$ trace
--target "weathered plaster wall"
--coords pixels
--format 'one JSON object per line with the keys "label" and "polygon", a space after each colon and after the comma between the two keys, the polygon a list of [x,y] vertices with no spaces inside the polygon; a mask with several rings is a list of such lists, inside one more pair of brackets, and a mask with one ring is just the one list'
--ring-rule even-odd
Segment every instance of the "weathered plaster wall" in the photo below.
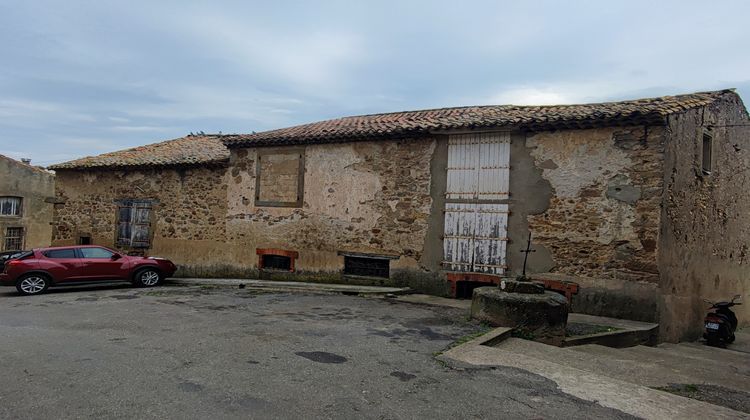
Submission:
{"label": "weathered plaster wall", "polygon": [[[437,146],[434,139],[346,143],[305,146],[304,151],[304,199],[301,208],[255,206],[257,153],[260,149],[264,155],[283,152],[285,148],[241,149],[232,151],[228,189],[227,240],[234,244],[231,259],[238,261],[255,261],[256,248],[277,248],[299,251],[296,269],[312,278],[330,281],[340,281],[343,259],[339,251],[391,255],[399,257],[391,261],[392,283],[426,282],[420,275],[435,265],[435,252],[425,252],[425,243],[433,202],[430,192],[431,179],[430,162]],[[441,249],[442,243],[430,244]]]}
{"label": "weathered plaster wall", "polygon": [[509,219],[510,242],[508,257],[511,273],[520,274],[523,262],[523,252],[529,230],[533,233],[532,247],[537,251],[529,256],[527,274],[552,272],[559,277],[578,282],[582,288],[575,300],[575,311],[599,315],[653,321],[657,319],[657,291],[659,276],[657,261],[657,247],[663,174],[663,160],[665,133],[664,128],[639,126],[546,132],[529,135],[525,142],[514,135],[511,171],[511,215]]}
{"label": "weathered plaster wall", "polygon": [[91,236],[93,243],[115,248],[115,239],[117,200],[128,199],[151,199],[156,200],[153,210],[153,243],[147,254],[171,258],[180,268],[179,275],[221,275],[225,269],[226,232],[225,228],[226,200],[225,168],[192,168],[186,169],[101,170],[81,171],[66,170],[58,171],[57,176],[56,194],[58,202],[55,206],[54,217],[54,245],[75,244],[80,236]]}
{"label": "weathered plaster wall", "polygon": [[25,248],[31,248],[49,246],[52,233],[52,201],[54,197],[55,176],[51,173],[28,165],[0,155],[0,196],[10,196],[23,197],[21,217],[11,216],[0,216],[0,250],[2,252],[5,242],[6,227],[23,227],[25,232]]}
{"label": "weathered plaster wall", "polygon": [[[663,222],[659,241],[660,291],[660,322],[662,339],[672,341],[694,339],[700,336],[707,306],[702,299],[714,301],[731,299],[734,294],[742,294],[744,304],[734,308],[742,325],[750,323],[750,236],[750,165],[750,121],[738,96],[728,96],[723,100],[705,109],[698,109],[669,118],[669,142],[666,150]],[[711,175],[705,175],[701,172],[703,130],[713,136],[713,161]],[[709,130],[708,125],[716,126]]]}
{"label": "weathered plaster wall", "polygon": [[664,130],[659,127],[633,127],[559,131],[541,133],[530,136],[526,143],[536,167],[542,170],[542,178],[550,184],[553,192],[547,208],[543,213],[529,215],[528,220],[536,243],[549,250],[555,265],[552,271],[564,274],[658,283],[659,274],[656,262],[656,250],[662,189]]}

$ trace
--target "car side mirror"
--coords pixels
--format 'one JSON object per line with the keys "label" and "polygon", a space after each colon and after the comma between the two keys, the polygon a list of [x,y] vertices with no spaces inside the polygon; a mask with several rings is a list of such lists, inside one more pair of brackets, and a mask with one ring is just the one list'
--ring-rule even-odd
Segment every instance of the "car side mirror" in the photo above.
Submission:
{"label": "car side mirror", "polygon": [[113,261],[118,260],[122,258],[122,255],[120,254],[113,254],[111,258]]}

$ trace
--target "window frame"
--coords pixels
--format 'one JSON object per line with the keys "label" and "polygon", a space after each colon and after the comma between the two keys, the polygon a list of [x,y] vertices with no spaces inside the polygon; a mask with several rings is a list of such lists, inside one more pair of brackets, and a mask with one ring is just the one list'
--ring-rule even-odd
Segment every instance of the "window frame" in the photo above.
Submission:
{"label": "window frame", "polygon": [[[80,258],[84,259],[107,260],[111,260],[116,253],[113,251],[102,247],[98,247],[82,247],[76,249],[78,254]],[[92,249],[101,250],[111,254],[106,257],[94,257],[86,256],[84,253],[85,250],[89,250]]]}
{"label": "window frame", "polygon": [[[281,150],[278,149],[258,151],[256,153],[256,168],[254,203],[255,207],[278,207],[299,208],[303,207],[304,197],[305,157],[305,148],[293,148]],[[261,165],[262,157],[272,155],[298,155],[297,193],[297,201],[272,201],[260,199],[261,171]]]}
{"label": "window frame", "polygon": [[713,168],[713,137],[711,133],[704,131],[701,138],[701,173],[704,175],[711,175]]}
{"label": "window frame", "polygon": [[[339,251],[337,255],[344,257],[343,260],[342,275],[348,277],[361,277],[383,279],[391,279],[391,270],[392,268],[390,262],[393,260],[398,260],[399,256],[394,255],[378,254],[365,253],[355,252]],[[387,275],[383,276],[375,274],[360,274],[347,272],[348,264],[347,263],[347,259],[356,260],[354,259],[363,260],[375,260],[379,262],[387,264]]]}
{"label": "window frame", "polygon": [[[69,248],[53,249],[45,251],[41,254],[46,258],[51,259],[67,259],[76,258],[80,259],[80,255],[76,250],[76,248]],[[68,250],[73,251],[73,256],[71,257],[52,257],[47,254],[49,254],[54,252],[65,251],[70,251]]]}
{"label": "window frame", "polygon": [[[5,228],[3,239],[3,251],[20,251],[24,249],[25,245],[26,229],[21,226],[10,226]],[[11,239],[18,239],[19,248],[15,248],[11,249],[8,245]],[[16,229],[20,231],[20,236],[9,236],[11,230],[15,230]]]}
{"label": "window frame", "polygon": [[[14,218],[18,218],[23,217],[24,203],[24,198],[19,196],[0,196],[0,217]],[[17,212],[14,214],[2,214],[2,199],[16,199],[19,201],[15,207]]]}

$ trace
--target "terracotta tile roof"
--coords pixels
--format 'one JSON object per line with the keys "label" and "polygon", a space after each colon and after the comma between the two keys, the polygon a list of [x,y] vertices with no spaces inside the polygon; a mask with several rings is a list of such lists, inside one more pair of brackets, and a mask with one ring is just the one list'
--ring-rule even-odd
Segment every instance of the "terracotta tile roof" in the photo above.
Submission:
{"label": "terracotta tile roof", "polygon": [[718,91],[605,103],[573,105],[523,106],[508,105],[459,107],[355,116],[329,120],[258,133],[224,136],[224,143],[230,148],[241,147],[339,142],[344,141],[371,140],[396,137],[417,137],[441,130],[511,127],[534,131],[554,129],[651,124],[664,124],[666,116],[693,108],[707,105],[728,94],[736,95],[733,90]]}
{"label": "terracotta tile roof", "polygon": [[49,166],[48,169],[58,170],[73,169],[108,168],[182,166],[221,164],[228,162],[229,152],[222,143],[219,135],[190,135],[181,138],[109,153],[79,159]]}

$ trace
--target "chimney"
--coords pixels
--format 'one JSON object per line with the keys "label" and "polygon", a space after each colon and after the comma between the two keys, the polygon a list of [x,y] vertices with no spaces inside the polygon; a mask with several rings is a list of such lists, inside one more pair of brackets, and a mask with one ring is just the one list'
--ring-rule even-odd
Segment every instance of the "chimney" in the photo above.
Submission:
{"label": "chimney", "polygon": [[29,158],[21,158],[21,162],[25,164],[30,165],[31,161],[31,159]]}

